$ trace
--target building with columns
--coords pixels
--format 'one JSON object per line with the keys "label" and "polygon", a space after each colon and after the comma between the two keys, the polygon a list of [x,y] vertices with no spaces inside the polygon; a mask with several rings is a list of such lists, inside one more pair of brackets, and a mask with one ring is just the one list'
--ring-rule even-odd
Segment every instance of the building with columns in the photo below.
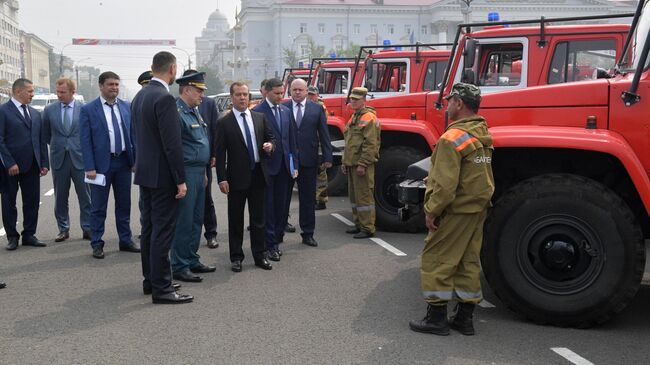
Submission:
{"label": "building with columns", "polygon": [[[542,16],[549,18],[594,15],[627,13],[634,12],[637,1],[580,0],[351,0],[242,0],[242,8],[237,17],[237,24],[229,31],[227,39],[235,41],[221,49],[230,63],[222,64],[221,72],[225,74],[224,80],[244,80],[256,86],[261,80],[268,77],[281,76],[284,68],[299,66],[287,64],[288,54],[293,52],[298,60],[308,60],[313,57],[312,53],[320,48],[321,56],[351,48],[355,45],[381,45],[386,40],[394,44],[420,42],[425,43],[441,43],[453,41],[457,25],[466,21],[486,21],[489,12],[499,12],[501,20],[519,20]],[[197,61],[199,52],[197,39]],[[217,52],[212,58],[220,57]]]}

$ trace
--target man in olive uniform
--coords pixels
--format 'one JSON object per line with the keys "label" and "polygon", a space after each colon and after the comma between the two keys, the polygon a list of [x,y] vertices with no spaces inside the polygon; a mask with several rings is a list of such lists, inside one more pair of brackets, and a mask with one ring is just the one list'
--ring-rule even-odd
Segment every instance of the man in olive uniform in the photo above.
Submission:
{"label": "man in olive uniform", "polygon": [[350,103],[354,113],[345,128],[344,133],[345,147],[341,169],[343,174],[348,174],[348,193],[351,204],[355,227],[346,231],[346,233],[354,234],[355,239],[368,238],[374,236],[375,228],[374,174],[374,166],[379,157],[380,139],[380,126],[374,107],[365,106],[367,89],[362,87],[356,87],[351,91]]}
{"label": "man in olive uniform", "polygon": [[198,110],[206,87],[204,79],[205,72],[196,72],[175,80],[179,85],[179,98],[177,98],[177,106],[180,116],[184,163],[187,188],[187,195],[179,202],[179,213],[172,242],[170,255],[173,277],[177,280],[192,282],[200,282],[202,278],[192,273],[203,273],[216,271],[216,267],[202,264],[199,260],[198,252],[204,216],[205,202],[205,188],[207,183],[206,168],[209,162],[210,154],[210,146],[207,131],[207,126]]}
{"label": "man in olive uniform", "polygon": [[[328,185],[327,168],[320,164],[319,169],[319,173],[317,176],[316,199],[316,203],[315,210],[321,210],[326,209],[326,203],[328,202],[327,183]],[[308,98],[312,101],[317,103],[322,106],[325,112],[327,118],[327,109],[323,101],[319,96],[318,88],[314,86],[308,86]]]}
{"label": "man in olive uniform", "polygon": [[[422,254],[421,283],[423,294],[428,305],[427,314],[423,320],[410,321],[410,328],[415,331],[448,336],[450,326],[465,335],[474,335],[472,318],[475,305],[482,300],[479,259],[483,235],[483,226],[494,189],[494,182],[491,163],[493,150],[492,139],[483,117],[477,115],[481,100],[480,89],[474,85],[459,83],[454,85],[446,98],[448,102],[447,110],[451,123],[438,141],[431,157],[431,167],[427,180],[424,208],[426,216],[426,225],[429,231]],[[447,321],[447,303],[453,299],[458,301],[455,317]]]}

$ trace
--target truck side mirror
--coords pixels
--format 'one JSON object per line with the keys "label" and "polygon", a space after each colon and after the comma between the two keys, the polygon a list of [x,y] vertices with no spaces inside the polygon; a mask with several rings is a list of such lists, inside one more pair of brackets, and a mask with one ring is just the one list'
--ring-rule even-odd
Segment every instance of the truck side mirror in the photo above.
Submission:
{"label": "truck side mirror", "polygon": [[474,70],[470,68],[466,68],[465,70],[464,68],[461,78],[461,82],[475,85],[477,84],[476,82]]}
{"label": "truck side mirror", "polygon": [[477,45],[478,42],[474,39],[470,38],[466,38],[463,53],[463,68],[465,69],[472,68],[474,65],[476,53]]}
{"label": "truck side mirror", "polygon": [[365,74],[366,80],[368,80],[372,79],[373,75],[374,63],[374,59],[370,58],[367,58],[365,61]]}

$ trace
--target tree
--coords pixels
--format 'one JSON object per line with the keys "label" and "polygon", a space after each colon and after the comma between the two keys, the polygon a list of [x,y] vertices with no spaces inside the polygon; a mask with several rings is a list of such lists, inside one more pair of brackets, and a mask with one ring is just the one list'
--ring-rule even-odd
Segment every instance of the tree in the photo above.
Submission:
{"label": "tree", "polygon": [[312,59],[317,58],[321,58],[325,57],[325,48],[324,46],[320,46],[316,44],[311,36],[308,36],[307,43],[309,46],[310,53],[308,56]]}
{"label": "tree", "polygon": [[336,53],[337,57],[357,57],[359,52],[360,46],[352,42],[351,41],[348,47],[348,48],[336,51],[330,49],[330,53]]}
{"label": "tree", "polygon": [[297,67],[298,63],[298,59],[296,51],[292,49],[288,48],[284,48],[283,51],[283,59],[286,65],[290,67]]}
{"label": "tree", "polygon": [[203,66],[199,68],[198,67],[198,71],[205,72],[205,81],[208,88],[205,92],[205,95],[212,95],[224,92],[224,85],[223,81],[219,77],[217,72],[214,68]]}

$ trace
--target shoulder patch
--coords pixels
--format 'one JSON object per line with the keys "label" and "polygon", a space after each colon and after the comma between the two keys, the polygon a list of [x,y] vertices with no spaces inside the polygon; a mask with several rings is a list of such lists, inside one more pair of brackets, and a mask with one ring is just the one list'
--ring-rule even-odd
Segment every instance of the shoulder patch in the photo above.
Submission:
{"label": "shoulder patch", "polygon": [[465,147],[479,140],[468,133],[462,130],[458,129],[450,129],[441,136],[441,137],[455,145],[455,150],[461,152]]}

